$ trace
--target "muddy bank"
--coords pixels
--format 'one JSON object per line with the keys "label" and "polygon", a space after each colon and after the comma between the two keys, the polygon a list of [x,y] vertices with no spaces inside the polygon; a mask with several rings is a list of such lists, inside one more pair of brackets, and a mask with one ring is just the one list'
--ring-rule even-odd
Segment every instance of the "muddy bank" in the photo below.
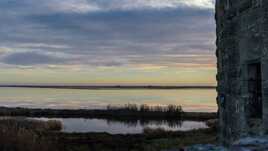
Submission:
{"label": "muddy bank", "polygon": [[170,132],[159,130],[153,130],[148,133],[146,132],[142,134],[130,135],[112,135],[105,133],[93,133],[81,134],[75,133],[71,134],[61,133],[56,134],[59,141],[60,139],[60,144],[70,144],[63,147],[64,150],[69,148],[75,148],[78,146],[82,146],[88,150],[97,151],[105,150],[110,151],[159,151],[163,149],[172,148],[176,148],[180,149],[190,145],[208,143],[216,143],[216,131],[213,129],[202,129],[198,130],[195,130],[187,132]]}

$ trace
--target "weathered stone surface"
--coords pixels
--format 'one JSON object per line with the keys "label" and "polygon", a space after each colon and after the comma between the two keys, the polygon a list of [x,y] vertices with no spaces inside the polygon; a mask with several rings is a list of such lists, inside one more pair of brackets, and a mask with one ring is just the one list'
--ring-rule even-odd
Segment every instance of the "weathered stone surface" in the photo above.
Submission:
{"label": "weathered stone surface", "polygon": [[[229,145],[236,140],[245,136],[260,135],[268,132],[268,90],[267,86],[268,76],[268,17],[268,0],[216,0],[216,9],[217,39],[216,43],[217,47],[216,54],[218,59],[217,66],[218,70],[217,77],[218,85],[217,89],[218,93],[217,101],[219,108],[219,125],[220,129],[219,133],[219,137],[222,143]],[[252,118],[257,118],[262,120],[256,124],[252,125]]]}
{"label": "weathered stone surface", "polygon": [[239,139],[241,140],[237,141],[232,145],[228,148],[222,147],[223,146],[209,145],[197,145],[186,148],[185,151],[268,151],[268,137],[246,137],[248,138]]}
{"label": "weathered stone surface", "polygon": [[268,137],[256,137],[254,138],[249,137],[242,139],[234,143],[235,144],[231,147],[231,151],[268,151]]}
{"label": "weathered stone surface", "polygon": [[213,145],[207,144],[209,145],[197,145],[186,148],[186,151],[229,151],[225,148],[220,146]]}

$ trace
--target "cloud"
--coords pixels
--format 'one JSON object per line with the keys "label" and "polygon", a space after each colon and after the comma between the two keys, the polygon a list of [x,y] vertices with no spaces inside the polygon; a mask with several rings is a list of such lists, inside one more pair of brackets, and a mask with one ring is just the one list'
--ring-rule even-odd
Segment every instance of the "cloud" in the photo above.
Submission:
{"label": "cloud", "polygon": [[46,49],[44,48],[59,49],[66,49],[70,48],[69,46],[65,45],[56,45],[52,44],[40,43],[21,43],[23,44],[19,44],[16,46],[23,48],[42,48]]}
{"label": "cloud", "polygon": [[168,67],[184,64],[199,64],[204,66],[208,64],[213,65],[215,64],[214,50],[215,28],[213,9],[214,2],[210,0],[108,0],[34,0],[24,0],[20,1],[14,0],[4,0],[0,2],[0,11],[3,15],[0,16],[0,46],[9,52],[8,56],[1,60],[5,63],[15,65],[30,65],[37,66],[41,64],[64,64],[69,67],[71,64],[85,66],[125,66],[138,67],[145,64]]}
{"label": "cloud", "polygon": [[42,4],[53,11],[59,12],[72,13],[81,13],[96,12],[103,11],[101,12],[114,11],[120,11],[118,10],[125,11],[141,10],[152,9],[159,9],[157,10],[166,9],[173,9],[186,7],[190,8],[207,9],[213,9],[214,7],[214,0],[107,0],[63,0],[65,1],[59,0],[48,0],[44,1],[38,1],[35,3],[40,3]]}
{"label": "cloud", "polygon": [[91,3],[86,0],[49,0],[49,2],[44,2],[46,6],[54,11],[60,12],[77,13],[85,13],[90,12],[101,11],[101,8],[97,5],[93,3]]}
{"label": "cloud", "polygon": [[101,12],[120,11],[127,11],[148,10],[154,10],[177,9],[181,9],[186,8],[197,9],[212,10],[214,9],[215,1],[213,0],[19,0],[21,1],[15,0],[1,0],[0,3],[1,11],[5,10],[11,12],[15,14],[20,14],[22,15],[30,13],[40,14],[63,13],[95,13]]}
{"label": "cloud", "polygon": [[22,52],[18,53],[13,53],[6,56],[1,60],[6,64],[15,65],[32,66],[33,65],[52,64],[57,64],[66,62],[64,60],[64,59],[49,55],[33,52]]}

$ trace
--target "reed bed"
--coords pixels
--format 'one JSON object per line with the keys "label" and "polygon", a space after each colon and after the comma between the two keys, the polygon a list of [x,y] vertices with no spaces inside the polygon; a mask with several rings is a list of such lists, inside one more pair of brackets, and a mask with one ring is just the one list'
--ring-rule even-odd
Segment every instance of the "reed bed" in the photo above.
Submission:
{"label": "reed bed", "polygon": [[0,107],[0,116],[13,116],[36,117],[47,117],[70,118],[89,118],[110,119],[114,119],[118,120],[125,119],[130,120],[134,119],[138,120],[142,120],[146,119],[147,120],[151,119],[156,120],[171,120],[169,119],[176,120],[206,120],[218,118],[216,113],[208,113],[188,112],[184,112],[181,106],[176,105],[158,106],[151,106],[143,104],[144,105],[128,104],[121,106],[109,105],[104,109],[36,109],[18,108],[14,108]]}
{"label": "reed bed", "polygon": [[57,147],[56,149],[53,139],[49,138],[45,133],[49,131],[51,131],[60,130],[62,127],[61,123],[57,121],[53,121],[43,122],[45,121],[32,120],[21,118],[13,118],[5,117],[0,119],[0,150],[3,151],[57,151]]}
{"label": "reed bed", "polygon": [[144,104],[140,105],[132,104],[127,104],[123,106],[118,106],[108,105],[107,108],[107,112],[111,114],[118,115],[134,116],[147,117],[159,117],[174,118],[178,118],[182,117],[183,111],[182,107],[180,106],[175,105],[159,106],[151,106]]}
{"label": "reed bed", "polygon": [[0,127],[11,127],[15,129],[21,129],[21,128],[29,130],[42,131],[60,131],[63,127],[61,122],[56,120],[42,121],[41,120],[29,119],[21,117],[3,117],[1,118],[0,119]]}

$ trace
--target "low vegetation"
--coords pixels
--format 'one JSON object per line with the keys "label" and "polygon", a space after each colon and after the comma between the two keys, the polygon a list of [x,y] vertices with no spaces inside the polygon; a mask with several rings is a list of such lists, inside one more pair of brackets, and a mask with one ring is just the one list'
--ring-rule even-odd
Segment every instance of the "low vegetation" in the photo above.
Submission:
{"label": "low vegetation", "polygon": [[26,129],[30,130],[45,131],[60,131],[62,128],[63,127],[61,122],[59,121],[53,120],[45,121],[37,120],[33,120],[21,117],[22,118],[16,117],[17,118],[7,117],[2,117],[0,120],[0,126],[7,127],[12,127],[16,129]]}
{"label": "low vegetation", "polygon": [[0,107],[0,116],[16,116],[39,117],[51,117],[82,118],[97,118],[101,119],[122,120],[145,120],[149,119],[160,120],[172,120],[170,119],[179,120],[205,120],[218,118],[217,117],[216,113],[206,113],[188,112],[184,112],[181,106],[172,105],[164,106],[156,106],[140,105],[140,106],[133,104],[128,104],[123,106],[116,106],[108,105],[106,109],[79,109],[75,110],[65,109],[36,109],[18,108],[14,108]]}
{"label": "low vegetation", "polygon": [[172,105],[164,106],[149,106],[144,104],[139,106],[135,104],[127,104],[123,106],[116,106],[108,105],[107,108],[107,112],[113,115],[123,115],[135,117],[137,116],[140,117],[156,117],[161,118],[159,117],[174,118],[181,118],[183,113],[183,110],[181,106]]}
{"label": "low vegetation", "polygon": [[35,120],[29,120],[21,118],[1,118],[0,121],[0,150],[3,151],[56,151],[59,149],[55,148],[55,141],[46,135],[44,134],[50,131],[60,130],[62,127],[61,123],[57,121],[50,121],[46,122]]}

